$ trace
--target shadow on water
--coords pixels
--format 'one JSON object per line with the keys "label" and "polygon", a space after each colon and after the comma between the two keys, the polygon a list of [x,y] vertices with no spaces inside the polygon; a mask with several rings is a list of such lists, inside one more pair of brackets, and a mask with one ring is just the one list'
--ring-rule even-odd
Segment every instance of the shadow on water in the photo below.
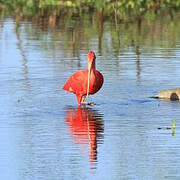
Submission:
{"label": "shadow on water", "polygon": [[66,111],[66,119],[65,119],[68,126],[69,130],[73,137],[73,141],[75,144],[79,144],[80,146],[85,144],[89,145],[89,159],[91,167],[91,168],[95,168],[95,163],[97,162],[98,150],[98,144],[102,143],[104,136],[104,128],[103,115],[98,112],[98,111],[87,108],[81,107],[75,108],[71,107],[67,107],[65,111]]}

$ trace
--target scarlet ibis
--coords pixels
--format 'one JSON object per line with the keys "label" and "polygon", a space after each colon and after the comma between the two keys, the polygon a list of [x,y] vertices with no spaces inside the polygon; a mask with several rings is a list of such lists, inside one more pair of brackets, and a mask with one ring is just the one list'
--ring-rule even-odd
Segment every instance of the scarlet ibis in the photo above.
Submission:
{"label": "scarlet ibis", "polygon": [[[97,70],[96,69],[95,61],[96,57],[94,52],[93,51],[89,51],[88,54],[88,69],[84,70],[80,70],[76,72],[71,76],[70,77],[64,85],[63,88],[63,90],[65,90],[76,95],[77,100],[79,107],[82,103],[82,105],[93,105],[93,103],[88,103],[88,96],[94,94],[99,91],[103,84],[104,79],[102,74]],[[85,98],[87,98],[87,102],[85,102]]]}

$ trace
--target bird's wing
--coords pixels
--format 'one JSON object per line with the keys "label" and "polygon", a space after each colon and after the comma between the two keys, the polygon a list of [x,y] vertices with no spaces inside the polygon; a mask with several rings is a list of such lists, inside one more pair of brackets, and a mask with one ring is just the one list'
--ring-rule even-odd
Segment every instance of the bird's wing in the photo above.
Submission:
{"label": "bird's wing", "polygon": [[87,82],[87,77],[88,71],[86,70],[81,70],[76,72],[67,80],[67,81],[63,87],[64,90],[75,93],[76,94],[82,94],[86,92],[85,89],[87,89],[87,87],[85,87],[87,83],[86,80]]}
{"label": "bird's wing", "polygon": [[97,84],[96,82],[97,85],[96,92],[99,91],[103,84],[104,80],[103,76],[97,69],[96,72]]}

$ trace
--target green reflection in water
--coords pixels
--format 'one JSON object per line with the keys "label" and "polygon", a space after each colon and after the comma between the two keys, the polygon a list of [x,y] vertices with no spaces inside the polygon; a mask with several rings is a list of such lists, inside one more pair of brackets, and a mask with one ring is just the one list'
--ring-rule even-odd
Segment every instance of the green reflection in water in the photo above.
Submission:
{"label": "green reflection in water", "polygon": [[98,11],[102,13],[107,16],[111,16],[116,22],[119,20],[125,19],[130,16],[131,18],[143,16],[147,14],[151,17],[154,17],[154,15],[160,13],[162,10],[168,12],[172,15],[178,10],[180,9],[180,0],[173,1],[167,0],[162,1],[156,0],[150,1],[152,0],[135,0],[137,1],[131,0],[100,0],[102,1],[96,0],[12,0],[14,1],[8,0],[0,0],[0,8],[9,12],[15,12],[21,15],[31,16],[40,15],[55,15],[59,16],[61,14],[71,15],[74,14],[78,14],[82,15],[85,12],[93,12]]}
{"label": "green reflection in water", "polygon": [[[123,54],[125,48],[129,47],[133,49],[133,52],[136,54],[137,62],[140,54],[140,49],[144,48],[143,49],[144,53],[151,53],[155,47],[164,48],[175,48],[176,44],[179,40],[180,28],[179,17],[180,19],[180,14],[177,14],[171,19],[170,15],[158,17],[154,20],[148,20],[144,18],[131,22],[125,22],[116,24],[110,20],[106,20],[103,14],[93,14],[89,15],[87,14],[82,17],[57,17],[54,19],[48,18],[50,17],[28,19],[16,16],[15,20],[17,24],[21,22],[32,22],[33,29],[31,26],[24,26],[24,32],[29,37],[33,36],[37,40],[41,41],[41,48],[45,50],[51,50],[53,46],[55,51],[58,50],[59,45],[63,49],[72,49],[72,55],[79,57],[80,55],[80,50],[84,49],[88,49],[90,45],[94,38],[97,39],[98,51],[99,54],[102,55],[102,50],[105,46],[109,53],[113,53],[117,58],[119,53]],[[160,50],[164,57],[168,57],[170,53],[174,53],[169,51]],[[19,24],[17,28],[22,28]]]}

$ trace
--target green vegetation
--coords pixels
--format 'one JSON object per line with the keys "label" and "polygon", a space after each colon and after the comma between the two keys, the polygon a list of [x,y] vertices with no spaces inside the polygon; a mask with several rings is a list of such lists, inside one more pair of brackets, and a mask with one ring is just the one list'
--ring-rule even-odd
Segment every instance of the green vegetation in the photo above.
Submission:
{"label": "green vegetation", "polygon": [[98,12],[103,13],[104,16],[109,17],[115,17],[115,21],[124,19],[129,18],[138,18],[145,15],[149,14],[152,16],[159,13],[159,12],[164,11],[169,12],[172,16],[174,12],[180,9],[180,0],[124,0],[0,0],[0,6],[1,12],[6,13],[15,13],[20,16],[29,16],[33,17],[38,15],[39,16],[48,16],[52,15],[59,16],[63,14],[67,14],[71,16],[75,14],[77,15],[81,15],[87,12]]}
{"label": "green vegetation", "polygon": [[[53,49],[53,53],[58,53],[60,48],[62,50],[70,49],[73,55],[78,57],[81,49],[91,49],[91,44],[94,40],[94,38],[98,40],[98,47],[97,47],[99,54],[103,54],[103,49],[113,53],[118,58],[119,54],[123,54],[125,49],[131,48],[136,55],[138,60],[143,48],[143,53],[153,53],[153,47],[174,48],[180,39],[180,25],[179,21],[180,17],[180,13],[176,13],[180,8],[180,0],[173,1],[169,0],[118,0],[71,0],[67,1],[63,0],[0,0],[0,6],[2,17],[12,15],[16,23],[16,33],[23,31],[27,37],[35,37],[40,43],[42,49],[49,53]],[[165,58],[173,56],[172,51],[166,51],[159,49]],[[30,21],[33,26],[24,26],[22,22]]]}

